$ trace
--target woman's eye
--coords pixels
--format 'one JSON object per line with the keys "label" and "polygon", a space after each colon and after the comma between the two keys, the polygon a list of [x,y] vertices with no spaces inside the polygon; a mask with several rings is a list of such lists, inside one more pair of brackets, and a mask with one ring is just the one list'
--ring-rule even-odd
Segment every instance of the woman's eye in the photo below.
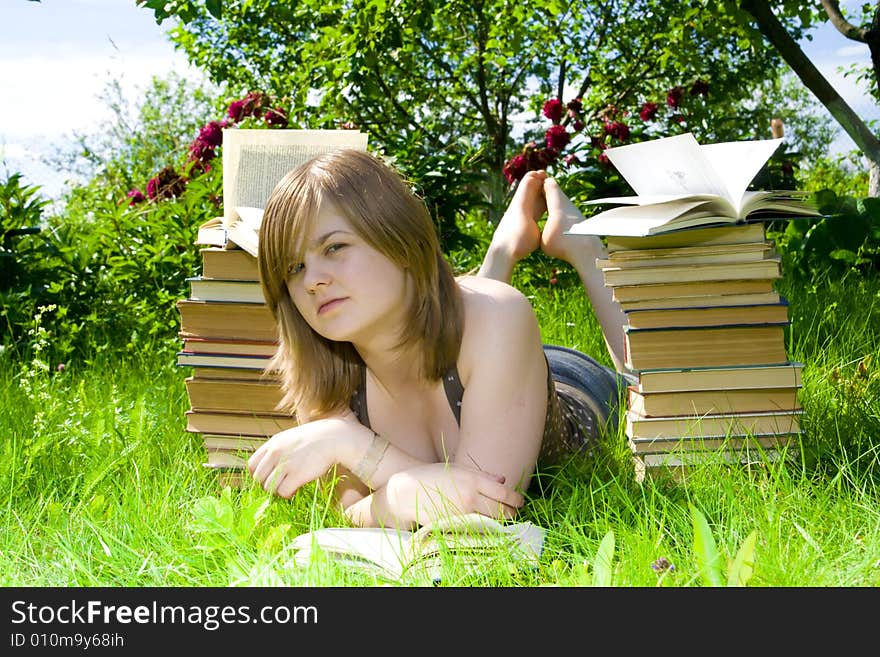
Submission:
{"label": "woman's eye", "polygon": [[346,246],[345,244],[341,243],[335,243],[328,245],[325,251],[328,255],[336,252],[340,250]]}
{"label": "woman's eye", "polygon": [[288,268],[288,275],[292,275],[296,274],[300,272],[304,269],[304,263],[292,263]]}

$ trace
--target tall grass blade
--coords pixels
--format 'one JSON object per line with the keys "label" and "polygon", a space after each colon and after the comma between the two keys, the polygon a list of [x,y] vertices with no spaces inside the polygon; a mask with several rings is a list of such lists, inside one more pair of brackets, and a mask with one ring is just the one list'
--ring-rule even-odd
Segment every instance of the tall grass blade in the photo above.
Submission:
{"label": "tall grass blade", "polygon": [[730,587],[735,587],[746,586],[754,571],[754,557],[757,535],[757,531],[753,530],[746,538],[740,547],[729,569],[727,585]]}
{"label": "tall grass blade", "polygon": [[597,551],[593,566],[594,575],[593,580],[593,586],[602,587],[610,587],[612,584],[612,574],[613,556],[615,544],[614,532],[610,529],[603,538]]}
{"label": "tall grass blade", "polygon": [[700,568],[700,576],[704,584],[708,586],[723,586],[723,582],[721,558],[716,546],[711,530],[705,517],[692,503],[690,507],[694,536],[694,549],[696,558]]}

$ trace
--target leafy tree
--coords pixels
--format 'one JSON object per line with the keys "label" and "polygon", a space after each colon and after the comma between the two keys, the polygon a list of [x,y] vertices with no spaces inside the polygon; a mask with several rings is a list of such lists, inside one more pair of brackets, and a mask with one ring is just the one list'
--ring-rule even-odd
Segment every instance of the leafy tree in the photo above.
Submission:
{"label": "leafy tree", "polygon": [[[751,28],[751,38],[756,39],[766,38],[773,46],[806,86],[813,93],[856,144],[869,161],[869,196],[880,196],[880,141],[877,137],[831,85],[798,46],[797,39],[801,29],[816,19],[816,9],[812,3],[793,0],[771,3],[758,0],[745,0],[741,3],[725,0],[724,4],[733,15],[742,14],[756,22],[757,28]],[[846,21],[836,0],[822,0],[821,4],[828,19],[845,37],[866,43],[870,49],[876,86],[875,95],[880,89],[880,2],[875,3],[869,26],[857,27]],[[864,8],[866,16],[870,14],[867,3]]]}
{"label": "leafy tree", "polygon": [[73,183],[59,209],[43,213],[45,203],[37,201],[38,189],[23,186],[17,173],[0,182],[0,233],[40,225],[40,232],[3,240],[0,256],[4,269],[0,282],[0,345],[13,348],[18,356],[27,357],[35,317],[39,315],[51,339],[49,346],[53,360],[90,359],[100,352],[157,343],[172,344],[180,323],[174,302],[188,293],[186,277],[197,271],[198,251],[192,247],[198,225],[216,215],[221,184],[221,167],[190,173],[184,190],[171,187],[153,200],[125,195],[130,186],[142,187],[160,169],[183,171],[189,148],[206,118],[225,109],[212,92],[194,88],[192,84],[174,75],[167,80],[155,79],[133,112],[117,102],[117,84],[108,89],[113,118],[102,126],[100,134],[81,136],[81,152],[69,152],[66,158],[91,178],[85,183]]}
{"label": "leafy tree", "polygon": [[[277,95],[287,94],[292,127],[329,128],[349,121],[369,133],[372,146],[395,156],[402,167],[444,179],[440,189],[475,189],[497,209],[508,189],[500,173],[507,159],[533,137],[543,140],[540,112],[546,99],[581,100],[578,121],[585,126],[604,117],[609,106],[638,108],[646,101],[666,102],[667,93],[678,86],[686,91],[699,80],[708,85],[707,107],[698,122],[685,126],[706,141],[766,135],[779,96],[771,92],[781,64],[777,53],[748,39],[749,30],[734,13],[713,11],[716,2],[669,3],[664,0],[536,0],[527,4],[501,0],[235,0],[208,2],[197,0],[140,0],[161,22],[172,17],[179,21],[170,32],[175,43],[214,80],[242,90],[261,89]],[[573,136],[576,118],[565,115],[559,122]],[[475,184],[473,173],[483,174],[483,184]]]}

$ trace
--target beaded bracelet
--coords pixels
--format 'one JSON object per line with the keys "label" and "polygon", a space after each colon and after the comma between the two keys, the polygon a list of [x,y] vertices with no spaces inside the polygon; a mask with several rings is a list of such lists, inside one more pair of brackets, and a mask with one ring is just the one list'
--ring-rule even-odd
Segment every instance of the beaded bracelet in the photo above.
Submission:
{"label": "beaded bracelet", "polygon": [[352,473],[366,485],[370,487],[370,480],[375,473],[390,443],[374,431],[374,435],[369,446],[356,466],[352,469]]}

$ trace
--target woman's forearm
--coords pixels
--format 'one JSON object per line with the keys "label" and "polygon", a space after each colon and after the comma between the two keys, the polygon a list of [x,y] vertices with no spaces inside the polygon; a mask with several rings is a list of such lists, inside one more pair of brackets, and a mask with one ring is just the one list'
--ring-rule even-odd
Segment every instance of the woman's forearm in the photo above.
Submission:
{"label": "woman's forearm", "polygon": [[344,445],[338,462],[361,479],[365,485],[374,490],[382,488],[394,473],[403,471],[427,463],[412,456],[403,450],[390,443],[386,445],[383,438],[368,428],[359,425],[359,430],[351,433]]}
{"label": "woman's forearm", "polygon": [[387,489],[383,486],[372,493],[351,504],[344,509],[345,514],[353,524],[363,527],[382,527],[397,528],[408,531],[414,529],[415,525],[413,521],[400,518],[396,516],[388,504]]}

